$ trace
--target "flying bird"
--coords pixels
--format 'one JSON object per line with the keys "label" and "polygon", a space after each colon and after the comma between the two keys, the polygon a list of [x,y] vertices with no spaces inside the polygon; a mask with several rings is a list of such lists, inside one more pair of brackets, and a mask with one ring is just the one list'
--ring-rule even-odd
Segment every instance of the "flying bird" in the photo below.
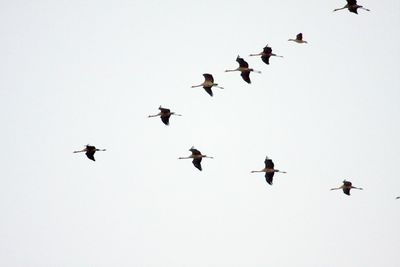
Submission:
{"label": "flying bird", "polygon": [[396,199],[400,199],[400,196],[399,196],[397,197],[396,198]]}
{"label": "flying bird", "polygon": [[347,4],[344,7],[335,9],[333,10],[334,12],[340,10],[346,9],[346,8],[351,12],[357,14],[359,13],[357,11],[359,8],[367,11],[371,11],[369,9],[365,8],[362,6],[357,4],[357,0],[347,0]]}
{"label": "flying bird", "polygon": [[163,109],[160,105],[159,110],[161,111],[157,114],[153,115],[149,115],[148,117],[155,117],[160,116],[160,117],[162,121],[165,125],[169,125],[169,120],[171,116],[172,115],[179,116],[183,116],[180,114],[176,114],[175,112],[171,112],[170,109],[164,108]]}
{"label": "flying bird", "polygon": [[349,181],[344,180],[342,185],[340,187],[334,188],[329,189],[332,190],[337,190],[342,189],[344,194],[349,195],[350,195],[350,190],[352,189],[356,189],[363,190],[363,188],[360,188],[352,186],[352,183]]}
{"label": "flying bird", "polygon": [[85,152],[86,156],[91,160],[95,161],[94,155],[96,151],[106,151],[106,149],[97,149],[95,146],[87,145],[86,146],[83,150],[77,151],[72,152],[75,153]]}
{"label": "flying bird", "polygon": [[177,159],[193,159],[192,162],[195,167],[201,171],[202,171],[202,167],[201,164],[202,158],[209,158],[213,159],[213,157],[205,156],[207,155],[202,155],[200,151],[194,148],[194,146],[193,146],[188,150],[192,153],[190,156],[186,157],[180,157]]}
{"label": "flying bird", "polygon": [[268,158],[268,155],[265,159],[264,164],[265,162],[265,168],[261,169],[263,170],[255,171],[251,171],[251,173],[260,172],[265,172],[265,177],[268,184],[272,185],[273,181],[274,174],[275,172],[286,173],[285,171],[281,171],[277,169],[274,169],[274,164],[272,160]]}
{"label": "flying bird", "polygon": [[259,71],[255,70],[251,68],[250,69],[248,63],[242,58],[238,55],[236,59],[236,60],[239,64],[239,67],[235,69],[229,70],[225,70],[225,72],[241,71],[241,76],[243,79],[245,81],[250,84],[251,83],[250,76],[250,72],[262,73]]}
{"label": "flying bird", "polygon": [[284,56],[277,55],[273,53],[272,52],[272,48],[268,46],[268,43],[263,49],[263,51],[259,53],[255,54],[250,54],[250,56],[261,56],[262,61],[267,64],[269,65],[269,60],[271,56],[282,57]]}
{"label": "flying bird", "polygon": [[203,87],[206,92],[211,96],[213,96],[212,87],[216,87],[221,89],[225,89],[222,87],[218,86],[218,84],[216,83],[214,83],[214,79],[212,75],[207,73],[203,74],[205,80],[202,84],[198,85],[191,86],[191,88],[199,87]]}
{"label": "flying bird", "polygon": [[308,43],[307,41],[303,40],[303,35],[304,34],[300,33],[296,35],[296,39],[288,39],[288,41],[293,41],[297,43]]}

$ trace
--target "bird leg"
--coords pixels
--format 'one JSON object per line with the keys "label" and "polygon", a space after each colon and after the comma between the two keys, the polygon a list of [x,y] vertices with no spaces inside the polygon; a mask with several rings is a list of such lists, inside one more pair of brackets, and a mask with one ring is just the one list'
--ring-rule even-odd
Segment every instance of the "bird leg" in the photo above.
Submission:
{"label": "bird leg", "polygon": [[73,151],[73,153],[75,153],[86,152],[88,150],[84,149],[83,150],[77,151]]}
{"label": "bird leg", "polygon": [[261,170],[259,170],[251,171],[251,173],[261,172],[265,172],[265,169]]}
{"label": "bird leg", "polygon": [[344,7],[335,9],[334,8],[333,12],[341,10],[348,8],[348,7],[347,3]]}
{"label": "bird leg", "polygon": [[152,117],[156,117],[161,115],[161,113],[159,113],[155,115],[148,115],[148,118]]}
{"label": "bird leg", "polygon": [[329,190],[336,190],[343,189],[342,185],[341,187],[336,188],[332,188]]}

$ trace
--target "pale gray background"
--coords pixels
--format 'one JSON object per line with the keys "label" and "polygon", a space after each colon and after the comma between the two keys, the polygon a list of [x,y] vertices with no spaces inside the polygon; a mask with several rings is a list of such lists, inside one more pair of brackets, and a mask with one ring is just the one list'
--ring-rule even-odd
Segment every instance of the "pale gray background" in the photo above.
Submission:
{"label": "pale gray background", "polygon": [[[265,1],[88,1],[0,1],[0,118],[1,122],[0,235],[0,266],[256,266],[353,267],[400,266],[400,200],[394,200],[400,193],[400,80],[399,76],[400,4],[399,0],[359,1],[372,12],[361,11],[356,15],[344,10],[333,14],[332,9],[344,6],[345,1]],[[224,73],[225,69],[238,67],[235,58],[239,54],[263,74],[251,74],[253,84],[247,85],[237,73]],[[278,169],[286,170],[288,174],[276,174],[273,187],[266,184],[263,174],[250,174],[250,170],[261,169],[266,155],[273,159]],[[187,156],[192,145],[216,159],[203,160],[203,173],[195,169],[189,160],[179,161],[178,156]],[[213,99],[201,88],[189,88],[203,81],[203,72],[212,73],[225,90],[215,89]],[[267,43],[285,58],[272,58],[269,66],[247,54],[259,52]],[[172,118],[168,128],[158,118],[148,119],[147,115],[156,113],[160,104],[185,116]],[[340,191],[328,191],[346,178],[364,189],[347,196]],[[84,154],[72,154],[73,150],[81,149],[88,143],[109,151],[96,153],[97,162],[89,161]],[[299,32],[303,32],[308,45],[287,42]]]}

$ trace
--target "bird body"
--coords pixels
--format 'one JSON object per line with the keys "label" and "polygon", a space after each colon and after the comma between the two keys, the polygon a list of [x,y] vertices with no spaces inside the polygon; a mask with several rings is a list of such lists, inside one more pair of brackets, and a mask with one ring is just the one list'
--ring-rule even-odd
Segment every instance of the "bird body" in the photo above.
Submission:
{"label": "bird body", "polygon": [[192,154],[190,156],[186,157],[180,157],[177,159],[193,159],[192,162],[195,167],[201,171],[202,171],[202,169],[201,162],[203,158],[209,158],[213,159],[213,157],[210,157],[206,155],[203,155],[200,151],[196,149],[192,146],[189,150]]}
{"label": "bird body", "polygon": [[337,11],[345,9],[347,9],[351,12],[357,14],[358,14],[358,9],[362,9],[367,11],[371,11],[369,9],[365,8],[362,6],[357,4],[357,0],[347,0],[347,4],[344,7],[335,9],[333,10],[334,12]]}
{"label": "bird body", "polygon": [[72,152],[75,153],[85,152],[86,155],[90,160],[95,161],[94,155],[96,151],[106,151],[106,149],[97,149],[95,146],[87,145],[86,146],[83,150],[77,151]]}
{"label": "bird body", "polygon": [[183,116],[180,114],[176,114],[175,112],[171,112],[170,109],[164,108],[160,106],[159,107],[160,112],[158,114],[152,115],[147,116],[150,117],[155,117],[160,116],[160,117],[162,121],[165,125],[169,125],[169,120],[171,116],[172,115],[179,116]]}
{"label": "bird body", "polygon": [[267,45],[263,48],[263,51],[259,53],[255,54],[250,54],[250,56],[261,56],[261,58],[264,63],[269,65],[269,60],[271,56],[282,57],[284,57],[273,53],[272,52],[272,48]]}
{"label": "bird body", "polygon": [[265,177],[268,184],[272,185],[273,181],[274,174],[275,172],[286,173],[285,171],[281,171],[277,169],[274,168],[274,164],[272,160],[267,157],[266,156],[265,162],[264,160],[265,166],[262,170],[255,171],[251,171],[251,173],[260,172],[265,172]]}
{"label": "bird body", "polygon": [[302,33],[300,33],[296,35],[296,39],[288,39],[288,41],[294,41],[294,42],[302,44],[303,43],[308,43],[307,41],[303,40],[303,36]]}
{"label": "bird body", "polygon": [[204,81],[204,82],[198,85],[195,85],[191,86],[192,88],[199,87],[203,87],[206,92],[211,96],[213,96],[212,87],[216,87],[220,89],[225,89],[222,87],[217,85],[219,84],[215,83],[214,84],[214,79],[212,75],[207,73],[203,74],[205,80]]}
{"label": "bird body", "polygon": [[350,190],[352,189],[356,189],[363,190],[363,188],[354,187],[350,181],[348,181],[344,180],[343,183],[344,184],[339,187],[335,188],[331,188],[330,190],[337,190],[342,189],[344,194],[349,195],[350,195]]}
{"label": "bird body", "polygon": [[239,64],[239,67],[235,69],[229,70],[225,70],[225,72],[241,71],[241,76],[243,79],[245,81],[250,84],[251,83],[250,76],[250,72],[262,73],[259,71],[255,70],[251,68],[250,69],[248,63],[242,58],[238,55],[236,59],[236,60]]}

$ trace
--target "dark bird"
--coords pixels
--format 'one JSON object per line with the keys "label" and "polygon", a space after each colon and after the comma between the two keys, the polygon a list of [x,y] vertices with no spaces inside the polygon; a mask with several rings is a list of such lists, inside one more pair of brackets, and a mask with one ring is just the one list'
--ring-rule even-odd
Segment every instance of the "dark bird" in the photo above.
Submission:
{"label": "dark bird", "polygon": [[371,11],[369,9],[365,8],[362,6],[357,4],[357,0],[347,0],[347,4],[344,7],[335,9],[333,10],[334,12],[340,10],[346,9],[346,8],[351,12],[357,14],[359,13],[357,11],[359,8],[367,11]]}
{"label": "dark bird", "polygon": [[242,58],[239,56],[238,55],[236,60],[239,64],[239,67],[235,69],[229,70],[225,70],[225,72],[241,71],[241,76],[243,79],[245,81],[250,84],[251,83],[250,76],[249,76],[251,71],[252,72],[261,73],[261,71],[253,70],[255,69],[249,68],[249,67],[248,63]]}
{"label": "dark bird", "polygon": [[297,43],[308,43],[307,41],[303,40],[303,36],[302,33],[300,33],[296,35],[296,39],[288,39],[288,41],[293,41]]}
{"label": "dark bird", "polygon": [[77,151],[72,152],[75,153],[85,152],[86,156],[91,160],[95,161],[94,155],[96,151],[106,151],[106,149],[97,149],[95,146],[87,145],[86,146],[83,150]]}
{"label": "dark bird", "polygon": [[147,117],[155,117],[160,116],[160,117],[162,121],[165,125],[169,125],[169,120],[171,116],[172,115],[179,116],[183,116],[180,114],[176,114],[175,112],[171,112],[170,109],[164,108],[163,109],[160,105],[159,109],[160,111],[158,114],[154,115],[150,115]]}
{"label": "dark bird", "polygon": [[397,197],[396,198],[396,199],[400,199],[400,196],[399,196]]}
{"label": "dark bird", "polygon": [[272,52],[272,48],[267,45],[263,48],[263,51],[257,54],[250,54],[250,56],[261,56],[262,61],[267,64],[269,65],[269,60],[271,56],[282,57],[284,56],[277,55],[273,53]]}
{"label": "dark bird", "polygon": [[201,171],[202,171],[202,168],[201,164],[202,158],[209,158],[213,159],[213,157],[205,156],[207,155],[202,155],[200,151],[196,149],[192,146],[189,150],[192,154],[190,156],[186,157],[180,157],[177,159],[193,159],[192,162],[195,167]]}
{"label": "dark bird", "polygon": [[260,172],[265,172],[265,177],[268,184],[272,185],[273,181],[274,174],[275,172],[286,173],[285,171],[281,171],[277,169],[274,169],[274,164],[272,160],[267,157],[269,156],[267,156],[264,162],[266,167],[261,170],[257,171],[251,171],[251,173]]}
{"label": "dark bird", "polygon": [[360,188],[352,186],[352,183],[349,181],[344,180],[343,183],[343,185],[339,187],[335,188],[331,188],[330,190],[337,190],[342,189],[344,194],[349,195],[350,195],[350,190],[352,189],[356,189],[363,190],[363,188]]}
{"label": "dark bird", "polygon": [[218,84],[216,83],[214,83],[214,79],[212,75],[207,73],[203,74],[205,80],[202,84],[198,85],[191,86],[191,88],[199,87],[203,87],[206,92],[211,96],[213,96],[212,87],[216,87],[221,89],[225,89],[222,87],[218,86]]}

